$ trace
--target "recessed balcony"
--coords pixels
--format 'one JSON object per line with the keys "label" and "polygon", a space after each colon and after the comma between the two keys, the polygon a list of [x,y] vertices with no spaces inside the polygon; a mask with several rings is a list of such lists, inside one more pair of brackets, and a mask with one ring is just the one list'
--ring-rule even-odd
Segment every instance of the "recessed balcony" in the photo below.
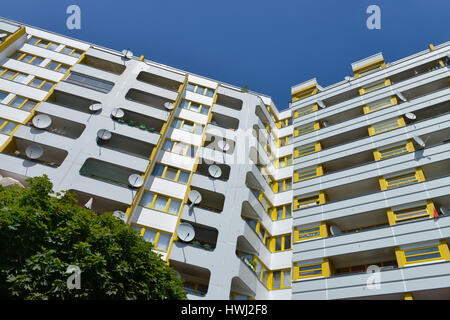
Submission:
{"label": "recessed balcony", "polygon": [[186,243],[179,240],[177,241],[179,247],[190,246],[198,248],[209,251],[213,251],[216,247],[218,235],[217,229],[190,221],[181,220],[181,222],[188,222],[193,228],[195,232],[195,235],[192,241]]}
{"label": "recessed balcony", "polygon": [[123,203],[118,202],[110,198],[105,198],[78,190],[70,189],[69,191],[74,195],[77,200],[78,205],[86,208],[86,204],[91,203],[91,210],[95,212],[100,214],[108,212],[120,211],[125,212],[129,206]]}
{"label": "recessed balcony", "polygon": [[[152,94],[142,91],[135,89],[130,89],[126,95],[125,98],[128,100],[148,106],[156,109],[161,110],[167,111],[167,109],[163,106],[167,102],[173,102],[172,100],[164,98],[163,97]],[[149,109],[148,112],[151,112],[151,109]]]}
{"label": "recessed balcony", "polygon": [[193,265],[170,259],[169,262],[170,267],[174,269],[179,275],[179,276],[183,281],[183,286],[188,294],[188,299],[194,299],[197,297],[203,297],[207,294],[210,280],[211,273],[208,269]]}
{"label": "recessed balcony", "polygon": [[113,150],[135,156],[140,158],[149,159],[155,145],[150,143],[145,142],[125,136],[117,134],[113,132],[111,134],[111,139],[104,141],[98,141],[99,145],[104,148]]}
{"label": "recessed balcony", "polygon": [[123,118],[116,120],[120,124],[127,125],[131,127],[134,127],[139,130],[147,131],[153,133],[160,133],[162,128],[165,123],[165,121],[145,115],[145,114],[134,112],[125,108],[120,108],[124,111],[125,115]]}
{"label": "recessed balcony", "polygon": [[239,99],[238,99],[222,94],[219,93],[217,96],[216,104],[221,105],[225,107],[230,108],[236,110],[241,110],[243,105],[243,101]]}
{"label": "recessed balcony", "polygon": [[169,90],[177,92],[182,84],[184,84],[182,82],[167,78],[156,74],[143,71],[137,76],[137,80],[140,81],[159,87]]}
{"label": "recessed balcony", "polygon": [[80,63],[82,64],[93,68],[98,69],[115,74],[119,75],[123,73],[126,68],[124,65],[118,64],[111,61],[106,60],[96,57],[88,55],[85,55],[85,56]]}
{"label": "recessed balcony", "polygon": [[202,200],[197,204],[193,207],[193,211],[197,207],[210,211],[216,212],[217,213],[221,213],[223,209],[224,206],[225,196],[222,194],[208,190],[197,187],[191,186],[191,190],[195,190],[199,192],[202,196]]}
{"label": "recessed balcony", "polygon": [[81,112],[89,114],[93,113],[89,110],[89,106],[95,103],[99,103],[99,101],[88,99],[82,97],[67,93],[62,91],[54,90],[50,97],[46,101],[57,105],[75,110]]}

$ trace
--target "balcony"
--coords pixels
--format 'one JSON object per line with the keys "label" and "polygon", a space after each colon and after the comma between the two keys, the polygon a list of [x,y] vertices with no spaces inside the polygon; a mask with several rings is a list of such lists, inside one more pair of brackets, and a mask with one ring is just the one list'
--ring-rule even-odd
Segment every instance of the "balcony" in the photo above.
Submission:
{"label": "balcony", "polygon": [[114,83],[112,82],[86,75],[72,71],[69,75],[64,81],[73,84],[89,89],[104,93],[108,93],[113,89]]}
{"label": "balcony", "polygon": [[229,180],[230,170],[230,166],[225,164],[221,163],[214,162],[207,159],[200,158],[199,163],[197,167],[197,171],[194,173],[213,179],[208,171],[211,165],[213,165],[217,166],[221,169],[221,173],[220,177],[214,179],[216,179],[222,181],[227,181]]}
{"label": "balcony", "polygon": [[[167,110],[163,105],[167,102],[173,102],[173,100],[167,99],[157,95],[134,89],[130,89],[127,93],[125,97],[128,100],[141,104],[160,110],[164,111],[168,111]],[[151,112],[150,108],[147,112]]]}
{"label": "balcony", "polygon": [[77,190],[71,189],[68,191],[73,194],[77,200],[77,204],[82,207],[84,207],[86,203],[92,199],[92,205],[91,210],[99,214],[109,212],[120,211],[124,212],[128,209],[128,205],[118,201],[112,200],[112,198],[105,198],[98,195]]}
{"label": "balcony", "polygon": [[[48,128],[44,129],[39,129],[31,128],[32,132],[46,131],[58,135],[72,139],[78,139],[84,131],[86,127],[84,124],[78,122],[72,121],[66,118],[62,118],[51,114],[46,114],[48,115],[51,119],[51,124]],[[36,115],[41,114],[45,114],[45,112],[39,112],[40,110],[34,114]],[[32,127],[31,121],[27,125]]]}
{"label": "balcony", "polygon": [[210,124],[211,124],[218,127],[234,131],[238,129],[239,125],[239,120],[234,118],[219,114],[220,113],[213,113],[212,119]]}
{"label": "balcony", "polygon": [[182,248],[184,245],[202,249],[208,251],[212,251],[216,248],[218,233],[217,229],[211,227],[206,225],[204,225],[190,221],[187,221],[182,219],[181,222],[187,222],[192,225],[195,231],[195,235],[193,240],[187,243],[178,240],[177,245]]}
{"label": "balcony", "polygon": [[146,131],[159,134],[161,131],[165,123],[165,121],[155,118],[149,116],[145,114],[134,112],[125,108],[120,108],[124,111],[125,115],[123,118],[117,120],[118,123],[121,124],[136,128],[138,130]]}
{"label": "balcony", "polygon": [[171,259],[169,261],[170,267],[174,269],[179,275],[179,276],[184,282],[183,286],[187,293],[188,293],[187,297],[189,300],[193,300],[205,297],[208,292],[209,283],[211,274],[208,269],[178,261]]}
{"label": "balcony", "polygon": [[83,176],[102,181],[123,187],[127,188],[130,187],[128,179],[131,174],[141,174],[142,172],[125,167],[117,165],[107,162],[98,160],[93,158],[88,158],[84,163],[79,172],[81,176]]}
{"label": "balcony", "polygon": [[170,79],[154,73],[150,73],[145,71],[141,71],[137,77],[137,80],[155,86],[172,91],[177,92],[183,83],[182,81],[178,81],[173,79]]}
{"label": "balcony", "polygon": [[106,60],[90,55],[85,55],[85,56],[80,63],[81,64],[97,69],[115,74],[119,75],[123,73],[126,68],[124,65],[112,62],[113,61]]}
{"label": "balcony", "polygon": [[197,204],[193,207],[193,211],[197,207],[210,211],[218,213],[221,213],[224,207],[225,196],[222,194],[212,191],[193,186],[191,186],[191,190],[195,190],[199,192],[201,194],[202,198],[201,202]]}
{"label": "balcony", "polygon": [[45,101],[53,104],[67,108],[80,112],[92,114],[88,107],[95,103],[99,103],[99,101],[88,99],[68,93],[62,91],[54,90],[50,97]]}
{"label": "balcony", "polygon": [[148,143],[141,140],[134,139],[126,136],[117,134],[112,131],[112,138],[106,141],[98,141],[99,146],[103,148],[109,149],[144,159],[149,159],[155,145],[155,144]]}
{"label": "balcony", "polygon": [[219,93],[217,96],[216,104],[235,110],[241,110],[243,105],[243,101],[239,99]]}

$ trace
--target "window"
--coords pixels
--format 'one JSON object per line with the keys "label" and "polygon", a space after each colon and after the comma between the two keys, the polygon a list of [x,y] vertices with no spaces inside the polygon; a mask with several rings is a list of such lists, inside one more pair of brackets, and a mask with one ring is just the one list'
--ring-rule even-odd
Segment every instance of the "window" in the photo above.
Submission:
{"label": "window", "polygon": [[272,237],[271,240],[271,252],[276,252],[288,250],[292,249],[291,244],[291,234],[285,234],[287,235],[283,235]]}
{"label": "window", "polygon": [[180,142],[167,139],[166,140],[163,146],[163,150],[166,151],[171,152],[185,156],[190,156],[188,157],[194,158],[196,155],[197,151],[197,147],[192,145],[191,145],[181,142]]}
{"label": "window", "polygon": [[368,85],[360,88],[359,91],[360,95],[361,95],[375,91],[383,88],[387,86],[391,85],[391,83],[389,79],[384,79]]}
{"label": "window", "polygon": [[292,190],[292,179],[290,178],[287,179],[271,182],[270,185],[274,193],[278,193]]}
{"label": "window", "polygon": [[408,170],[396,173],[391,174],[380,178],[379,181],[381,190],[385,190],[399,187],[419,182],[425,181],[425,177],[421,168],[415,168],[417,169]]}
{"label": "window", "polygon": [[14,70],[0,68],[0,77],[4,79],[14,81],[20,83],[25,83],[25,81],[28,75]]}
{"label": "window", "polygon": [[292,271],[289,269],[284,270],[272,271],[272,282],[271,289],[279,289],[290,288],[291,286],[291,272]]}
{"label": "window", "polygon": [[385,132],[399,128],[405,126],[405,122],[402,116],[398,118],[396,118],[380,122],[369,127],[368,130],[370,136],[371,136]]}
{"label": "window", "polygon": [[294,149],[294,157],[297,158],[306,156],[319,151],[322,149],[321,146],[322,145],[318,142],[316,143],[311,144],[304,146],[298,147]]}
{"label": "window", "polygon": [[13,122],[1,119],[0,120],[0,133],[7,135],[10,135],[18,126],[18,124]]}
{"label": "window", "polygon": [[292,135],[284,137],[283,137],[279,139],[278,140],[278,144],[277,142],[278,147],[281,147],[289,145],[292,141]]}
{"label": "window", "polygon": [[396,249],[397,258],[400,259],[399,264],[400,267],[407,265],[419,263],[426,262],[441,260],[449,260],[448,246],[445,240],[444,240],[429,242],[428,246],[427,244],[418,245],[417,247],[405,249]]}
{"label": "window", "polygon": [[200,296],[204,296],[207,292],[208,287],[206,285],[191,281],[185,280],[183,280],[183,286],[186,292],[189,294]]}
{"label": "window", "polygon": [[403,206],[396,208],[388,209],[387,213],[390,225],[407,221],[426,218],[430,217],[434,217],[434,211],[436,210],[433,201],[428,200],[426,201],[421,201],[421,202],[408,205],[407,207]]}
{"label": "window", "polygon": [[397,104],[397,98],[394,96],[390,97],[389,97],[378,100],[370,103],[364,106],[363,109],[364,113],[366,114],[383,109]]}
{"label": "window", "polygon": [[185,109],[207,115],[209,113],[210,107],[200,104],[187,100],[182,100],[181,105],[182,108]]}
{"label": "window", "polygon": [[291,204],[288,204],[280,206],[272,208],[272,220],[279,220],[292,217],[291,208]]}
{"label": "window", "polygon": [[48,80],[35,77],[28,85],[33,87],[38,88],[45,91],[50,91],[56,83]]}
{"label": "window", "polygon": [[54,61],[50,61],[45,67],[47,69],[65,74],[68,70],[69,70],[70,66]]}
{"label": "window", "polygon": [[304,209],[305,208],[317,205],[324,204],[325,202],[325,195],[323,191],[321,191],[321,192],[308,195],[304,195],[296,197],[294,200],[294,210]]}
{"label": "window", "polygon": [[276,160],[274,166],[277,168],[283,168],[292,165],[292,155],[288,155],[280,158]]}
{"label": "window", "polygon": [[161,251],[167,251],[170,243],[171,237],[172,235],[168,233],[154,229],[151,228],[134,225],[131,226],[136,229],[140,234],[145,241],[153,243],[154,249]]}
{"label": "window", "polygon": [[182,184],[187,184],[190,174],[190,172],[180,169],[166,165],[160,164],[156,164],[153,172],[152,175],[170,180],[177,182],[184,183]]}
{"label": "window", "polygon": [[407,142],[403,142],[393,145],[385,146],[378,149],[374,151],[374,157],[375,161],[383,160],[388,158],[393,157],[404,154],[409,152],[413,152],[415,150],[414,147],[413,143],[410,141],[405,141]]}
{"label": "window", "polygon": [[24,53],[20,51],[15,51],[10,57],[10,58],[18,60],[22,62],[38,66],[44,61],[44,58],[40,57],[30,54]]}
{"label": "window", "polygon": [[141,199],[140,205],[144,207],[168,213],[177,215],[181,207],[182,200],[154,193],[149,191],[145,191]]}
{"label": "window", "polygon": [[204,126],[200,124],[191,121],[178,118],[175,118],[172,123],[172,127],[188,132],[196,134],[202,134],[203,132]]}
{"label": "window", "polygon": [[232,300],[254,300],[254,298],[250,296],[238,293],[232,292],[230,292],[230,296],[229,299]]}
{"label": "window", "polygon": [[265,195],[260,191],[251,189],[252,192],[259,201],[263,207],[265,211],[265,212],[269,214],[270,210],[273,208],[269,201],[267,199]]}
{"label": "window", "polygon": [[94,90],[106,93],[110,92],[114,85],[114,83],[100,79],[81,74],[73,72],[71,72],[65,81],[88,88]]}
{"label": "window", "polygon": [[83,52],[83,51],[67,46],[62,47],[61,49],[60,44],[52,41],[50,41],[33,36],[28,40],[29,44],[54,51],[59,52],[63,54],[70,55],[76,58],[80,57]]}
{"label": "window", "polygon": [[319,130],[320,128],[320,123],[318,122],[314,122],[316,123],[313,123],[305,125],[295,128],[294,133],[295,136],[299,136],[307,134],[316,130]]}
{"label": "window", "polygon": [[187,88],[188,91],[190,91],[203,95],[210,97],[213,97],[214,95],[214,90],[212,89],[197,85],[196,84],[188,83]]}
{"label": "window", "polygon": [[315,238],[321,237],[321,227],[319,224],[318,226],[308,227],[304,227],[300,226],[294,228],[294,241],[296,242],[305,240]]}
{"label": "window", "polygon": [[9,94],[5,92],[1,91],[0,92],[0,102],[2,102],[4,98],[6,98]]}
{"label": "window", "polygon": [[300,108],[294,111],[294,118],[301,117],[316,111],[318,110],[318,105],[316,104],[308,106],[301,108]]}
{"label": "window", "polygon": [[298,279],[308,278],[313,277],[322,276],[323,274],[322,263],[315,263],[317,264],[299,265],[297,266],[298,274]]}
{"label": "window", "polygon": [[277,125],[277,127],[281,129],[281,128],[285,128],[291,125],[292,125],[292,118],[289,118],[285,119],[278,121],[276,125]]}
{"label": "window", "polygon": [[23,97],[17,95],[13,97],[13,99],[6,105],[8,105],[11,107],[12,107],[26,111],[30,111],[36,106],[38,102],[34,100]]}
{"label": "window", "polygon": [[312,168],[302,169],[294,172],[294,182],[297,182],[317,177],[323,175],[323,167],[324,166],[320,165]]}

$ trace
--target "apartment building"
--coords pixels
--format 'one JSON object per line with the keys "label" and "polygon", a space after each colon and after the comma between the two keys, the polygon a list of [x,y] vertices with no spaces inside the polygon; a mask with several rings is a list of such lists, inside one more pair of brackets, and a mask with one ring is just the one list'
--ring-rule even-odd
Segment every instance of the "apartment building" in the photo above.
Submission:
{"label": "apartment building", "polygon": [[[56,191],[69,190],[75,194],[80,204],[99,214],[111,212],[136,229],[145,240],[153,243],[154,249],[182,278],[190,299],[399,299],[450,298],[449,209],[449,151],[447,118],[449,75],[447,64],[450,42],[386,65],[381,54],[353,63],[354,76],[324,89],[315,79],[293,86],[291,106],[281,111],[268,96],[150,61],[143,55],[135,56],[130,50],[116,51],[5,19],[0,19],[0,176],[26,186],[26,178],[48,174]],[[367,273],[376,266],[376,273]]]}

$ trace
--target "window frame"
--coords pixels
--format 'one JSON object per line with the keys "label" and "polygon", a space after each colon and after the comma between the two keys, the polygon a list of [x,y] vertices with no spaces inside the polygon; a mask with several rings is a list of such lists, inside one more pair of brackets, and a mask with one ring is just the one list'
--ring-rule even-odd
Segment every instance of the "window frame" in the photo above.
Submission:
{"label": "window frame", "polygon": [[[144,192],[138,204],[142,207],[153,210],[161,212],[172,215],[178,216],[183,207],[184,202],[183,199],[181,199],[158,193],[148,190],[144,190]],[[166,204],[164,210],[162,210],[154,208],[158,197],[164,197],[168,199]],[[170,207],[172,200],[180,201],[180,204],[177,212],[173,213],[168,211]],[[153,195],[153,198],[151,202],[150,206],[144,205],[142,203],[143,198],[145,195],[145,193],[149,193]]]}
{"label": "window frame", "polygon": [[[131,224],[130,226],[136,229],[135,226],[141,228],[141,231],[137,230],[139,233],[139,237],[143,237],[146,230],[156,231],[154,242],[149,242],[151,243],[153,248],[151,249],[163,252],[168,252],[170,247],[170,244],[172,240],[173,236],[171,233],[159,230],[159,229],[148,227],[143,225],[135,224]],[[170,236],[169,242],[166,250],[155,248],[158,243],[161,232],[162,233]],[[149,241],[143,240],[147,242]]]}
{"label": "window frame", "polygon": [[[152,176],[156,177],[170,181],[176,182],[182,184],[187,185],[189,181],[186,182],[180,182],[179,179],[181,175],[182,172],[188,173],[190,177],[191,172],[186,170],[185,170],[172,166],[157,162],[154,167],[152,172]],[[177,170],[176,174],[175,175],[175,179],[166,178],[166,174],[169,169],[169,168]],[[155,175],[155,170],[157,165],[159,165],[163,167],[163,171],[161,175],[162,176],[159,176]],[[189,176],[188,179],[189,180]]]}

